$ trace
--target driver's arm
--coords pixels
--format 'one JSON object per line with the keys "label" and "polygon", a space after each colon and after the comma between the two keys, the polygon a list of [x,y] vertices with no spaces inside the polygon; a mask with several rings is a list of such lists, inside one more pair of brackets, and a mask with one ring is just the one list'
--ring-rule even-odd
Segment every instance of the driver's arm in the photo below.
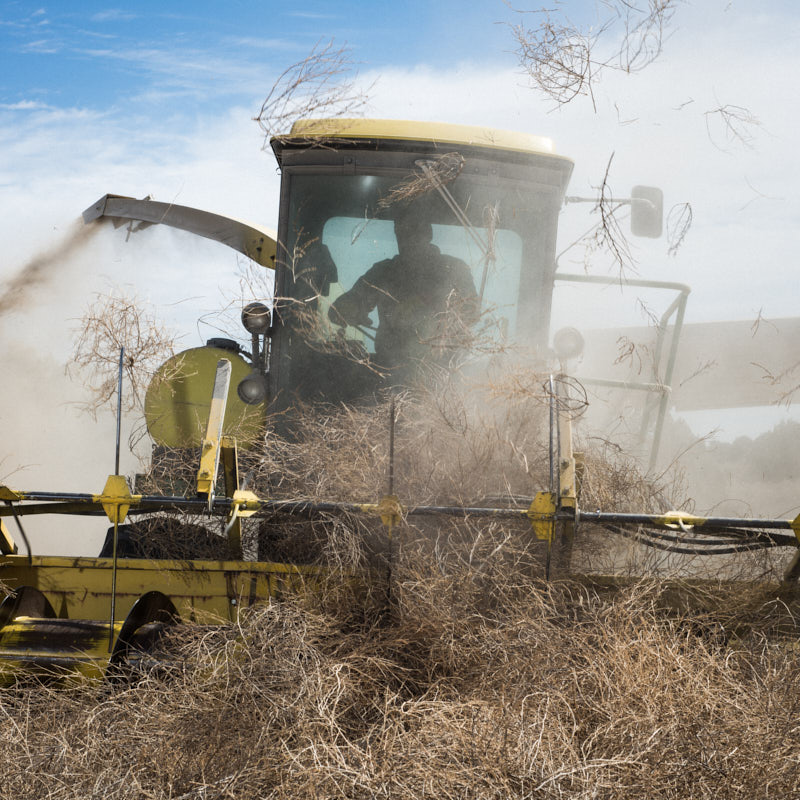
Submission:
{"label": "driver's arm", "polygon": [[462,322],[469,326],[475,324],[480,316],[480,303],[470,269],[464,262],[458,259],[453,273],[453,287],[456,293],[458,302],[457,312]]}
{"label": "driver's arm", "polygon": [[371,326],[370,312],[376,307],[379,293],[377,288],[368,279],[373,270],[369,270],[367,274],[359,278],[351,289],[336,299],[331,305],[328,312],[329,320],[337,326]]}

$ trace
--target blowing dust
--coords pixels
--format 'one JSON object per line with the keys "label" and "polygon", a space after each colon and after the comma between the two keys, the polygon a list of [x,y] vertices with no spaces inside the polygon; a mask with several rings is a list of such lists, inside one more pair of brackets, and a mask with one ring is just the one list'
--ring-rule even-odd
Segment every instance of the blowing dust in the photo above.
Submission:
{"label": "blowing dust", "polygon": [[47,290],[55,276],[59,274],[61,267],[84,248],[97,233],[98,227],[84,224],[82,220],[78,219],[71,223],[67,232],[63,238],[32,257],[9,279],[5,280],[0,295],[0,315],[15,311],[42,300],[40,293]]}
{"label": "blowing dust", "polygon": [[[0,287],[0,335],[5,346],[1,358],[5,389],[0,395],[0,427],[3,432],[0,448],[0,482],[14,489],[97,493],[114,467],[115,421],[112,414],[105,412],[93,418],[81,410],[92,394],[80,381],[73,381],[65,373],[65,364],[73,342],[75,325],[87,298],[86,291],[98,275],[91,265],[108,263],[109,257],[97,237],[99,226],[84,226],[80,219],[72,222],[65,235],[26,260]],[[97,555],[107,526],[103,519],[62,516],[54,526],[52,517],[28,517],[23,523],[35,554]],[[123,468],[133,471],[136,461],[123,447]]]}

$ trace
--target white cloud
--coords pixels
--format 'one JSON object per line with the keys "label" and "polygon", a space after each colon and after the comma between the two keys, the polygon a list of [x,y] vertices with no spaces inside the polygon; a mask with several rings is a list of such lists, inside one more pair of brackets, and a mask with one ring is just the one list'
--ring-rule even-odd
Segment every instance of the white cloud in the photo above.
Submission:
{"label": "white cloud", "polygon": [[332,14],[321,13],[306,11],[290,11],[286,12],[286,16],[308,19],[320,20],[324,19],[328,20],[337,18],[337,16]]}
{"label": "white cloud", "polygon": [[[99,69],[104,62],[118,62],[136,70],[142,88],[129,99],[137,103],[146,100],[152,102],[157,98],[181,97],[188,102],[192,98],[201,103],[209,103],[212,98],[215,102],[220,98],[245,97],[267,92],[274,78],[268,68],[260,61],[255,61],[238,51],[230,57],[220,53],[211,54],[190,48],[177,48],[170,45],[149,44],[144,46],[109,48],[76,48],[75,53],[97,61]],[[290,47],[287,41],[283,48]]]}
{"label": "white cloud", "polygon": [[39,39],[37,40],[29,41],[22,46],[22,50],[27,52],[43,54],[54,54],[60,52],[61,46],[52,39]]}
{"label": "white cloud", "polygon": [[5,103],[0,103],[0,110],[19,111],[23,111],[44,110],[50,107],[38,101],[24,100],[18,102],[9,104]]}
{"label": "white cloud", "polygon": [[277,51],[290,51],[307,52],[307,47],[289,38],[269,38],[251,37],[228,37],[225,41],[230,44],[253,48],[258,50]]}
{"label": "white cloud", "polygon": [[138,15],[118,8],[113,8],[98,12],[92,15],[90,19],[95,22],[124,22],[133,20],[138,18]]}

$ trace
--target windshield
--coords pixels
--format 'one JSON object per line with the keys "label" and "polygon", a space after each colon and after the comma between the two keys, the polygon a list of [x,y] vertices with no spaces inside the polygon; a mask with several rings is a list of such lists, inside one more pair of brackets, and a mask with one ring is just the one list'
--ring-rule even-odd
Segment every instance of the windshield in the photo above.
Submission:
{"label": "windshield", "polygon": [[[488,262],[467,231],[461,226],[434,224],[432,228],[432,244],[439,252],[460,260],[468,267],[472,282],[477,292],[482,284],[484,270],[488,265],[482,304],[483,310],[493,315],[498,322],[498,331],[514,330],[516,325],[516,305],[511,300],[518,289],[522,249],[521,238],[517,232],[506,230],[494,231],[494,257]],[[320,241],[328,250],[337,267],[338,281],[331,284],[328,296],[320,299],[321,318],[325,319],[327,310],[338,297],[354,288],[359,278],[367,274],[372,266],[383,261],[395,259],[399,254],[393,221],[373,219],[367,222],[353,217],[332,217],[324,225]],[[349,334],[361,338],[367,350],[374,353],[374,340],[353,329]],[[377,306],[369,311],[370,328],[377,330],[379,322]],[[478,228],[473,232],[484,241],[488,241],[491,232],[485,228]]]}
{"label": "windshield", "polygon": [[[309,391],[335,400],[337,393],[328,386],[316,393],[309,384],[345,383],[357,362],[370,377],[361,388],[409,382],[423,367],[451,367],[478,351],[484,353],[518,343],[533,344],[548,323],[555,217],[554,190],[512,174],[500,176],[495,165],[476,159],[444,175],[440,161],[416,161],[414,174],[291,174],[282,276],[277,290],[282,298],[281,316],[293,340],[284,342],[284,360],[295,375],[290,383],[307,382]],[[351,362],[331,368],[336,358]]]}

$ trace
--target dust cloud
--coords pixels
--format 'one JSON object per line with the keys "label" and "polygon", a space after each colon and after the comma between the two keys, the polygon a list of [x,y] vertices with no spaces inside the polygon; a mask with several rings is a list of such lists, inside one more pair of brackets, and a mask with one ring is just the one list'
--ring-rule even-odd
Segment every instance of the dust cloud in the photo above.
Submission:
{"label": "dust cloud", "polygon": [[48,289],[48,284],[58,272],[63,263],[68,260],[86,246],[90,239],[96,235],[99,226],[85,225],[80,218],[72,222],[66,235],[60,240],[32,257],[9,279],[5,280],[0,295],[0,315],[15,311],[37,300],[40,292]]}
{"label": "dust cloud", "polygon": [[[114,472],[115,438],[115,421],[111,413],[101,413],[95,420],[80,410],[80,403],[85,397],[85,388],[65,376],[63,364],[53,357],[18,342],[0,358],[4,375],[10,376],[0,397],[0,428],[3,432],[0,454],[0,483],[19,490],[99,493],[108,475]],[[61,516],[57,518],[44,515],[24,518],[23,523],[35,554],[96,555],[99,551],[108,522],[103,518]],[[130,456],[123,459],[123,471],[135,468],[135,460]],[[16,528],[12,524],[9,529],[22,547]]]}
{"label": "dust cloud", "polygon": [[[97,276],[98,265],[108,264],[108,254],[95,237],[101,225],[84,226],[82,220],[75,220],[60,239],[31,256],[0,285],[0,357],[4,378],[4,389],[0,396],[0,429],[3,433],[0,448],[0,483],[15,489],[68,492],[99,492],[114,467],[115,441],[115,420],[111,412],[102,412],[94,419],[81,409],[90,396],[86,387],[65,374],[65,362],[70,350],[76,322]],[[97,555],[108,523],[100,518],[43,515],[22,520],[34,554]],[[123,448],[123,471],[135,472],[136,459]],[[13,523],[8,527],[22,548],[18,531]]]}

